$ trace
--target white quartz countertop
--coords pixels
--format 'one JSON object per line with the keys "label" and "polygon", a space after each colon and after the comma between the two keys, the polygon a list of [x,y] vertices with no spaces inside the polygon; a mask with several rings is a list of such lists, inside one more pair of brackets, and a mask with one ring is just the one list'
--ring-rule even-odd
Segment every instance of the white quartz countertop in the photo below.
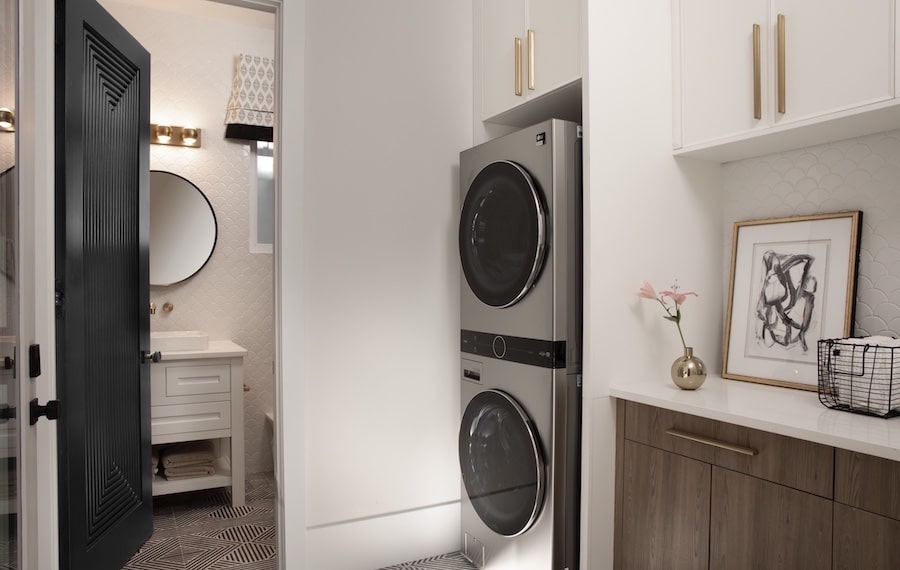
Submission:
{"label": "white quartz countertop", "polygon": [[229,340],[210,340],[208,344],[208,348],[203,350],[179,350],[161,351],[161,361],[169,361],[205,358],[221,358],[243,356],[247,355],[247,350],[241,346]]}
{"label": "white quartz countertop", "polygon": [[627,400],[815,442],[893,460],[900,461],[900,417],[885,419],[829,409],[820,403],[816,392],[799,390],[725,379],[711,375],[697,391],[682,391],[668,379],[617,384],[610,387],[610,395],[616,398]]}

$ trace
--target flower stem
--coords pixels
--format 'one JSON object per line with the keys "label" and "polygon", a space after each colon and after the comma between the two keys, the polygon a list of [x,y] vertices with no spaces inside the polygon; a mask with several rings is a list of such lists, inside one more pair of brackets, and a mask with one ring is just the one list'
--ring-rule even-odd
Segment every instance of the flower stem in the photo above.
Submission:
{"label": "flower stem", "polygon": [[686,351],[687,346],[680,326],[680,322],[676,322],[676,325],[683,345]]}

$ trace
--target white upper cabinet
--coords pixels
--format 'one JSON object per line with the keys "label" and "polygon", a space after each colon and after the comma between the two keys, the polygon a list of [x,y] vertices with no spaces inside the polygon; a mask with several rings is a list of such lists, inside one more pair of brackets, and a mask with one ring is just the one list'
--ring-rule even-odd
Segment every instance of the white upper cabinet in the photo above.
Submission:
{"label": "white upper cabinet", "polygon": [[[784,111],[776,109],[775,124],[799,120],[892,98],[894,94],[894,81],[892,0],[777,0],[773,5],[772,25],[776,31],[780,15],[784,29]],[[773,51],[778,58],[778,40],[776,36]],[[774,68],[781,77],[776,60]]]}
{"label": "white upper cabinet", "polygon": [[717,0],[673,0],[675,128],[674,147],[685,152],[731,145],[721,158],[731,159],[795,146],[854,136],[876,128],[880,120],[848,118],[871,110],[881,112],[895,103],[894,0],[744,0],[736,3]]}
{"label": "white upper cabinet", "polygon": [[482,68],[476,74],[476,95],[481,97],[481,119],[487,120],[581,78],[581,29],[580,2],[576,0],[479,0],[476,6],[475,40],[476,64]]}

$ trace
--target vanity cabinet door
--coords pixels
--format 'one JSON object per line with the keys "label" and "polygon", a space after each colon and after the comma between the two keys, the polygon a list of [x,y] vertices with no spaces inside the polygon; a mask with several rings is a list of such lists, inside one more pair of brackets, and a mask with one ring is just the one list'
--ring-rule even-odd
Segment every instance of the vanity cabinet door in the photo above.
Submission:
{"label": "vanity cabinet door", "polygon": [[710,464],[631,441],[625,440],[624,448],[622,535],[621,549],[616,558],[617,568],[638,570],[703,569],[708,568],[710,509]]}
{"label": "vanity cabinet door", "polygon": [[826,570],[832,567],[832,501],[781,485],[718,467],[712,467],[710,550],[710,568],[737,570],[749,569]]}

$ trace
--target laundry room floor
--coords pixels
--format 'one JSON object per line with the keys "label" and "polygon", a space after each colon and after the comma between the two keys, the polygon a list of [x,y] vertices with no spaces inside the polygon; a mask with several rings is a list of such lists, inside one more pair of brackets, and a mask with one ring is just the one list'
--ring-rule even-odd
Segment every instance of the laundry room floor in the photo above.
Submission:
{"label": "laundry room floor", "polygon": [[378,570],[474,570],[475,566],[470,563],[459,553],[449,553],[416,561],[408,562],[383,568]]}

